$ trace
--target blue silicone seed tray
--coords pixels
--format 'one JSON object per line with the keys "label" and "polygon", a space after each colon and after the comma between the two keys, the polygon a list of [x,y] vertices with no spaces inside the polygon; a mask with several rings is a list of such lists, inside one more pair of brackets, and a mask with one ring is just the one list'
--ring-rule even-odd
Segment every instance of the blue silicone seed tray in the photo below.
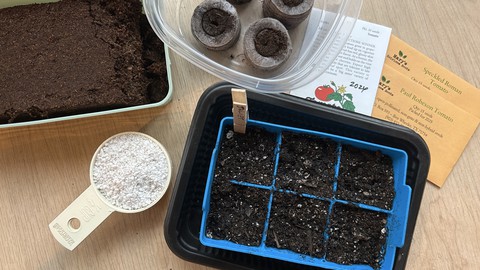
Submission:
{"label": "blue silicone seed tray", "polygon": [[[214,150],[211,159],[203,202],[203,209],[200,231],[200,242],[206,246],[261,256],[300,264],[332,269],[374,269],[370,266],[361,264],[345,265],[329,261],[325,257],[319,258],[310,256],[283,249],[268,247],[265,243],[273,197],[276,192],[295,193],[289,190],[276,189],[275,184],[275,177],[280,153],[282,132],[304,133],[333,140],[338,144],[333,191],[334,195],[336,191],[338,173],[341,159],[342,146],[347,145],[371,151],[379,151],[392,159],[395,195],[391,209],[389,210],[365,204],[341,200],[333,197],[319,197],[309,194],[300,194],[304,197],[312,198],[328,202],[329,206],[327,225],[332,212],[333,206],[337,204],[346,204],[353,205],[366,211],[382,213],[387,215],[387,235],[386,242],[382,250],[383,258],[379,263],[379,269],[393,269],[397,248],[401,248],[404,244],[407,224],[411,193],[411,188],[405,183],[407,167],[407,154],[402,150],[362,141],[355,139],[324,133],[252,120],[248,121],[247,127],[257,126],[277,135],[277,146],[274,154],[275,166],[271,185],[261,185],[238,181],[234,179],[230,179],[232,184],[270,191],[270,199],[268,203],[268,212],[265,220],[262,240],[259,246],[250,246],[239,244],[226,240],[219,240],[211,238],[206,235],[207,220],[210,207],[210,197],[218,153],[220,148],[225,127],[233,124],[233,117],[225,117],[221,122]],[[325,242],[329,240],[328,227],[324,231]]]}

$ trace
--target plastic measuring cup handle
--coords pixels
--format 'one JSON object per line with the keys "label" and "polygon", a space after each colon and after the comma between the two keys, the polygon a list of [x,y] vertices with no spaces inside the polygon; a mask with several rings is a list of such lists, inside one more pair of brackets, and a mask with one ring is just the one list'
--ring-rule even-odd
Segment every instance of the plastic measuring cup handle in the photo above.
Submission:
{"label": "plastic measuring cup handle", "polygon": [[51,232],[57,241],[61,243],[67,249],[72,250],[79,244],[100,224],[115,210],[103,202],[96,193],[95,188],[91,185],[60,214],[49,224]]}

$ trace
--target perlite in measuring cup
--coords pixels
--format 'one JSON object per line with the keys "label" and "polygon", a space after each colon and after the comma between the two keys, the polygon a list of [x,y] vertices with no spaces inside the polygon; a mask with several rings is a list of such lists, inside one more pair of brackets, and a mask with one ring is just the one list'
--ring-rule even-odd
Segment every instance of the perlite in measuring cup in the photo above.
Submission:
{"label": "perlite in measuring cup", "polygon": [[136,213],[148,209],[160,200],[167,190],[171,176],[171,161],[165,148],[153,138],[145,134],[137,132],[126,132],[112,136],[99,146],[92,159],[90,167],[90,177],[91,185],[59,215],[48,225],[56,240],[69,250],[73,250],[79,244],[102,222],[114,211],[125,213]]}

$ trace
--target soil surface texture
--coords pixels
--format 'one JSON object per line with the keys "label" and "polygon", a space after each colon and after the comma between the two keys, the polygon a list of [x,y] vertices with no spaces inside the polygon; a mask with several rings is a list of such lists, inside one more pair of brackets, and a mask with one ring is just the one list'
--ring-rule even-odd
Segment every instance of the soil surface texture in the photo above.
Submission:
{"label": "soil surface texture", "polygon": [[227,181],[234,180],[267,186],[272,185],[274,169],[274,159],[276,143],[276,134],[269,132],[264,129],[253,126],[248,126],[245,134],[235,133],[232,126],[227,126],[223,132],[221,146],[216,162],[215,181]]}
{"label": "soil surface texture", "polygon": [[[0,9],[0,57],[2,61],[0,68],[0,124],[20,122],[100,111],[157,102],[164,98],[168,89],[168,84],[163,45],[152,31],[142,12],[141,2],[136,0],[65,0],[59,2],[34,5],[24,5]],[[144,44],[152,41],[156,44]]]}
{"label": "soil surface texture", "polygon": [[304,193],[321,197],[331,197],[333,194],[333,185],[335,173],[335,166],[337,159],[337,143],[331,140],[318,137],[306,134],[300,134],[285,132],[282,135],[282,139],[276,183],[277,188],[286,189],[300,193]]}
{"label": "soil surface texture", "polygon": [[[231,241],[242,245],[259,246],[262,242],[262,233],[266,230],[266,247],[284,249],[304,255],[318,258],[344,265],[359,264],[379,268],[384,256],[386,239],[388,234],[387,227],[388,214],[360,208],[352,203],[361,203],[386,209],[391,209],[395,194],[393,182],[393,166],[391,158],[377,151],[370,151],[347,145],[342,145],[332,140],[304,133],[282,132],[280,148],[276,149],[277,135],[262,128],[252,126],[248,128],[246,134],[233,133],[232,126],[226,126],[222,133],[222,141],[217,160],[210,202],[210,210],[207,222],[207,237]],[[279,155],[274,189],[266,188],[272,184],[275,162],[275,153],[278,149]],[[339,170],[337,190],[334,190],[336,168]],[[270,201],[271,205],[268,223],[268,228],[264,229]],[[347,200],[348,204],[335,201],[332,209],[330,199]],[[244,186],[256,183],[267,187]],[[243,183],[232,183],[232,179]]]}
{"label": "soil surface texture", "polygon": [[267,233],[266,246],[282,249],[288,249],[298,253],[320,258],[324,256],[324,233],[327,220],[329,203],[321,200],[303,197],[297,195],[280,192],[275,192],[270,215],[269,227]]}
{"label": "soil surface texture", "polygon": [[234,21],[231,15],[225,11],[217,8],[212,8],[205,13],[203,17],[202,26],[205,32],[206,33],[211,36],[217,36],[225,32],[226,29],[233,27]]}
{"label": "soil surface texture", "polygon": [[209,215],[207,219],[206,232],[206,236],[214,239],[227,240],[240,244],[250,246],[259,246],[261,242],[262,236],[267,215],[270,191],[256,188],[237,185],[230,182],[220,182],[216,181],[212,187],[211,198]]}
{"label": "soil surface texture", "polygon": [[286,39],[280,31],[268,28],[262,30],[256,35],[255,40],[255,48],[259,54],[265,57],[270,57],[275,56],[279,54],[287,49],[288,43]]}
{"label": "soil surface texture", "polygon": [[326,252],[326,260],[347,265],[354,264],[366,264],[378,269],[379,264],[382,259],[387,235],[386,222],[387,224],[387,214],[376,212],[338,203],[334,205],[329,230],[329,237],[327,241]]}
{"label": "soil surface texture", "polygon": [[339,174],[338,179],[338,186],[336,196],[339,199],[362,203],[385,209],[391,209],[395,193],[394,188],[393,167],[391,158],[379,152],[370,151],[361,149],[347,145],[343,145],[342,149]]}
{"label": "soil surface texture", "polygon": [[304,0],[283,0],[283,2],[286,6],[293,7],[297,6],[304,2]]}

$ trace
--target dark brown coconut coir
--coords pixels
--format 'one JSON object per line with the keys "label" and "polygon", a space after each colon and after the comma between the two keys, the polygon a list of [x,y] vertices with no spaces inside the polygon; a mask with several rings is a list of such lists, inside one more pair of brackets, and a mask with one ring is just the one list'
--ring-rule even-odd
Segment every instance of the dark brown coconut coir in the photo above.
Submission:
{"label": "dark brown coconut coir", "polygon": [[56,3],[37,4],[0,9],[0,124],[26,121],[64,116],[158,102],[166,96],[168,89],[168,84],[163,44],[154,34],[141,12],[141,2],[137,0],[64,0]]}

